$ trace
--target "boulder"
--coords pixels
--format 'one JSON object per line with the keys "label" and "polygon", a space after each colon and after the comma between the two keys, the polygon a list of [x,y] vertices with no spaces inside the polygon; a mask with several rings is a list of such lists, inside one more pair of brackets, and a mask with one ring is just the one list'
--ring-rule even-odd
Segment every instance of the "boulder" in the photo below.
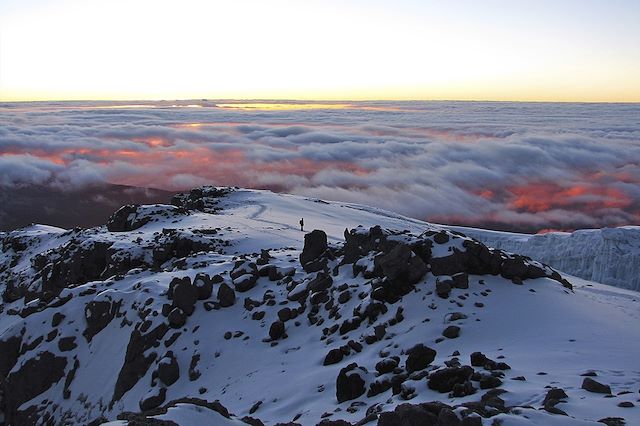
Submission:
{"label": "boulder", "polygon": [[220,307],[229,307],[235,304],[236,298],[235,291],[228,285],[225,283],[221,283],[218,289],[217,297]]}
{"label": "boulder", "polygon": [[307,290],[313,293],[325,290],[330,288],[333,283],[332,277],[324,272],[321,271],[316,274],[315,278],[310,281],[307,285]]}
{"label": "boulder", "polygon": [[141,220],[136,220],[137,211],[139,206],[137,205],[125,205],[112,214],[109,218],[106,225],[109,232],[124,232],[136,229],[144,225],[149,221],[148,217]]}
{"label": "boulder", "polygon": [[428,377],[428,387],[442,393],[451,392],[456,384],[460,384],[464,385],[470,378],[474,371],[470,366],[463,366],[459,367],[454,367],[444,368],[430,373]]}
{"label": "boulder", "polygon": [[407,351],[408,356],[405,364],[407,372],[411,373],[412,372],[422,370],[426,368],[435,358],[436,351],[422,344],[418,344],[413,347]]}
{"label": "boulder", "polygon": [[343,352],[339,349],[338,348],[334,348],[329,351],[325,357],[323,364],[325,366],[334,364],[338,363],[342,360],[344,356]]}
{"label": "boulder", "polygon": [[179,366],[177,361],[172,351],[170,351],[158,362],[157,373],[158,377],[164,385],[170,386],[178,380],[179,376]]}
{"label": "boulder", "polygon": [[452,280],[450,279],[440,280],[439,277],[436,281],[436,292],[439,297],[444,298],[448,298],[452,288],[451,283],[452,285]]}
{"label": "boulder", "polygon": [[397,360],[393,358],[385,358],[380,361],[376,363],[375,367],[376,371],[380,374],[384,374],[392,372],[398,367],[398,360]]}
{"label": "boulder", "polygon": [[175,328],[179,328],[183,326],[186,322],[186,315],[181,309],[176,307],[169,313],[167,318],[171,327]]}
{"label": "boulder", "polygon": [[581,388],[590,392],[594,393],[611,394],[611,390],[610,386],[601,383],[589,377],[585,377],[582,384]]}
{"label": "boulder", "polygon": [[320,258],[326,251],[328,247],[327,236],[325,232],[321,230],[315,230],[304,235],[304,247],[299,259],[301,264],[306,272],[315,272],[323,269],[327,262],[322,262]]}
{"label": "boulder", "polygon": [[446,327],[442,333],[443,336],[447,338],[452,339],[459,337],[460,333],[460,327],[453,325]]}
{"label": "boulder", "polygon": [[198,273],[195,277],[192,284],[196,287],[197,291],[197,296],[198,300],[205,300],[210,298],[212,294],[213,283],[209,275],[204,273]]}
{"label": "boulder", "polygon": [[198,299],[198,288],[192,284],[189,279],[179,281],[173,288],[173,304],[184,312],[188,316],[192,314],[195,308],[195,304]]}
{"label": "boulder", "polygon": [[284,322],[277,320],[271,324],[269,331],[269,335],[272,340],[277,340],[284,337],[285,335],[285,326]]}
{"label": "boulder", "polygon": [[365,383],[366,385],[365,377],[366,379],[367,371],[364,367],[359,367],[355,362],[341,369],[336,381],[336,396],[338,403],[340,403],[358,398],[364,394],[366,390]]}
{"label": "boulder", "polygon": [[255,286],[257,282],[258,276],[257,274],[244,274],[233,280],[234,286],[236,291],[241,292],[245,292],[251,289]]}

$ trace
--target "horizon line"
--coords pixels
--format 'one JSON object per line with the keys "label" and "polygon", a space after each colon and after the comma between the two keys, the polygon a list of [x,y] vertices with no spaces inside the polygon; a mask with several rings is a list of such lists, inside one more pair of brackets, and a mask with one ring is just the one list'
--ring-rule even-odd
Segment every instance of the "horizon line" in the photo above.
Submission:
{"label": "horizon line", "polygon": [[334,102],[341,103],[347,103],[352,102],[356,103],[371,102],[459,102],[514,103],[561,103],[584,104],[635,104],[640,103],[640,99],[628,101],[629,100],[525,100],[477,99],[395,99],[391,98],[369,99],[327,99],[285,98],[174,98],[155,98],[153,99],[119,98],[117,99],[37,99],[29,100],[25,99],[17,100],[6,100],[0,99],[0,103],[39,103],[62,102],[166,102],[175,101],[180,102],[189,101],[212,102],[227,102],[231,101],[238,102],[256,101],[261,102],[298,102],[311,103],[315,102],[322,103]]}

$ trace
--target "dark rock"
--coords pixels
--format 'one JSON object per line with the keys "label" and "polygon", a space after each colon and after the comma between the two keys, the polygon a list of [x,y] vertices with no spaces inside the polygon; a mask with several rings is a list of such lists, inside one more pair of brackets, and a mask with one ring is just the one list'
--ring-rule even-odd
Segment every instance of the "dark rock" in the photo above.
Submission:
{"label": "dark rock", "polygon": [[53,314],[52,321],[52,327],[56,327],[61,324],[62,321],[64,320],[65,316],[64,314],[57,312]]}
{"label": "dark rock", "polygon": [[343,291],[338,297],[338,302],[341,304],[347,303],[351,298],[351,293],[348,291]]}
{"label": "dark rock", "polygon": [[87,326],[83,334],[87,341],[90,342],[92,338],[109,324],[119,310],[120,303],[113,303],[106,301],[90,301],[85,308],[85,318]]}
{"label": "dark rock", "polygon": [[172,351],[170,351],[159,361],[157,371],[158,377],[164,385],[170,386],[178,380],[179,376],[179,366],[177,361]]}
{"label": "dark rock", "polygon": [[317,260],[325,253],[328,247],[327,240],[327,236],[325,232],[321,230],[315,230],[304,235],[304,247],[299,259],[301,264],[306,272],[315,272],[320,270],[327,264]]}
{"label": "dark rock", "polygon": [[125,205],[112,214],[107,223],[107,230],[110,232],[124,232],[134,230],[140,228],[151,219],[148,217],[137,219],[138,205]]}
{"label": "dark rock", "polygon": [[29,359],[21,365],[20,369],[11,373],[7,376],[3,386],[4,394],[3,408],[6,424],[21,424],[22,422],[15,420],[19,414],[20,406],[48,389],[53,385],[63,378],[67,362],[67,358],[56,356],[49,351],[39,352],[34,358]]}
{"label": "dark rock", "polygon": [[280,321],[285,322],[291,319],[292,313],[291,309],[287,307],[285,307],[278,311],[277,315],[280,320]]}
{"label": "dark rock", "polygon": [[192,314],[195,308],[195,304],[198,299],[198,289],[188,280],[182,280],[173,287],[173,304],[184,312],[188,316]]}
{"label": "dark rock", "polygon": [[246,274],[259,276],[258,271],[256,264],[252,262],[245,260],[240,260],[235,263],[234,268],[230,273],[230,277],[234,280]]}
{"label": "dark rock", "polygon": [[353,426],[352,423],[348,422],[345,420],[340,419],[336,420],[324,419],[323,420],[319,422],[316,426]]}
{"label": "dark rock", "polygon": [[413,347],[407,351],[408,356],[406,362],[406,369],[409,373],[425,369],[435,358],[436,354],[436,351],[421,344],[418,344]]}
{"label": "dark rock", "polygon": [[472,367],[466,366],[460,367],[451,367],[438,370],[430,373],[428,377],[428,387],[442,393],[451,392],[456,384],[461,384],[463,385],[470,380],[470,378],[474,371]]}
{"label": "dark rock", "polygon": [[167,318],[171,327],[175,328],[179,328],[183,326],[186,322],[186,318],[187,318],[185,314],[181,309],[176,307],[169,314]]}
{"label": "dark rock", "polygon": [[392,358],[386,358],[376,363],[375,367],[376,371],[380,374],[384,374],[389,373],[395,370],[398,366],[398,362],[396,359]]}
{"label": "dark rock", "polygon": [[272,340],[277,340],[284,337],[285,333],[285,326],[284,322],[278,320],[272,323],[269,330],[269,335]]}
{"label": "dark rock", "polygon": [[468,274],[466,273],[459,273],[452,276],[452,287],[460,289],[468,289],[469,287]]}
{"label": "dark rock", "polygon": [[258,274],[244,274],[233,280],[234,286],[236,291],[241,292],[245,292],[255,287],[258,278]]}
{"label": "dark rock", "polygon": [[339,349],[331,349],[327,354],[325,357],[323,364],[325,366],[334,364],[338,363],[342,360],[344,356],[343,352]]}
{"label": "dark rock", "polygon": [[503,384],[502,383],[502,382],[499,378],[492,375],[483,375],[479,382],[479,385],[481,389],[489,389],[498,387]]}
{"label": "dark rock", "polygon": [[404,244],[398,244],[390,250],[376,257],[374,261],[376,269],[382,270],[382,275],[392,281],[397,280],[406,281],[411,285],[417,283],[427,272],[427,265],[419,257],[414,255],[410,247]]}
{"label": "dark rock", "polygon": [[629,401],[625,401],[618,403],[617,406],[623,408],[631,408],[635,407],[634,403]]}
{"label": "dark rock", "polygon": [[471,365],[475,367],[479,367],[477,366],[483,367],[490,359],[480,352],[472,352],[470,356]]}
{"label": "dark rock", "polygon": [[323,272],[318,272],[315,277],[315,278],[310,281],[307,286],[307,290],[313,293],[318,292],[329,289],[333,283],[333,280],[331,276]]}
{"label": "dark rock", "polygon": [[449,242],[449,235],[445,232],[447,231],[441,231],[432,236],[435,243],[440,244],[444,244],[448,242]]}
{"label": "dark rock", "polygon": [[442,334],[445,337],[451,339],[459,337],[460,333],[460,327],[453,325],[446,327]]}
{"label": "dark rock", "polygon": [[255,311],[254,313],[253,311],[252,318],[254,320],[262,320],[265,316],[266,312],[264,311]]}
{"label": "dark rock", "polygon": [[156,352],[152,352],[147,355],[143,354],[150,348],[159,345],[159,343],[169,329],[167,325],[163,323],[157,326],[147,333],[143,335],[137,328],[132,331],[125,355],[124,363],[119,373],[114,390],[111,405],[120,398],[137,383],[139,379],[145,375],[148,369],[157,356]]}
{"label": "dark rock", "polygon": [[583,381],[581,388],[590,392],[594,393],[611,394],[611,390],[610,386],[601,383],[587,376]]}
{"label": "dark rock", "polygon": [[606,424],[608,426],[623,426],[627,425],[627,424],[624,418],[618,417],[606,417],[608,418],[603,418],[597,421],[600,423]]}
{"label": "dark rock", "polygon": [[190,363],[188,373],[189,379],[190,381],[194,381],[198,379],[201,375],[200,371],[196,368],[200,360],[200,355],[199,353],[195,353],[194,355],[193,353]]}
{"label": "dark rock", "polygon": [[447,280],[443,280],[437,279],[436,282],[436,292],[439,297],[444,298],[448,298],[452,288],[451,286],[452,280],[448,279]]}
{"label": "dark rock", "polygon": [[205,300],[211,297],[213,287],[213,283],[211,279],[208,274],[202,273],[198,273],[195,277],[192,284],[196,287],[197,291],[197,296],[198,300]]}
{"label": "dark rock", "polygon": [[356,399],[365,393],[365,378],[368,371],[362,367],[359,367],[355,362],[341,369],[336,381],[336,397],[339,404],[345,401]]}
{"label": "dark rock", "polygon": [[564,390],[560,388],[551,388],[547,393],[543,401],[543,406],[551,405],[554,406],[558,403],[568,398]]}
{"label": "dark rock", "polygon": [[58,343],[58,347],[61,352],[71,351],[77,347],[77,344],[75,343],[76,337],[74,336],[70,336],[66,337],[63,337],[59,339]]}
{"label": "dark rock", "polygon": [[148,396],[140,401],[139,406],[142,412],[148,411],[158,407],[163,404],[166,398],[166,388],[160,388],[158,394]]}
{"label": "dark rock", "polygon": [[235,304],[236,297],[235,292],[230,286],[223,282],[218,289],[217,296],[220,307],[229,307]]}
{"label": "dark rock", "polygon": [[[440,426],[438,419],[441,411],[445,408],[452,408],[440,403],[426,403],[415,405],[405,403],[399,405],[391,412],[384,412],[379,415],[378,422],[378,426]],[[441,425],[446,425],[446,422]]]}
{"label": "dark rock", "polygon": [[4,378],[5,378],[15,365],[20,355],[21,337],[17,336],[13,336],[5,340],[0,340],[0,384]]}
{"label": "dark rock", "polygon": [[69,399],[71,395],[70,386],[73,381],[75,377],[76,372],[80,365],[80,364],[77,358],[75,358],[73,367],[70,369],[65,379],[65,381],[63,389],[63,398],[65,399]]}

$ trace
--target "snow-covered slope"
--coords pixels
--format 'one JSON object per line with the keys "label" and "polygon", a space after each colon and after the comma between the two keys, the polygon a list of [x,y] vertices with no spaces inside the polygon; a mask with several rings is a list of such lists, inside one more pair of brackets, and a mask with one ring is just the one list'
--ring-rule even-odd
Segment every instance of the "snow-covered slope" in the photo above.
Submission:
{"label": "snow-covered slope", "polygon": [[623,288],[640,291],[640,226],[626,226],[615,228],[591,229],[579,230],[571,233],[555,232],[533,235],[501,232],[462,227],[449,227],[481,241],[489,246],[529,256],[569,274],[589,280]]}
{"label": "snow-covered slope", "polygon": [[[108,225],[81,231],[35,226],[4,235],[0,264],[0,347],[1,413],[9,424],[265,424],[483,425],[576,424],[640,424],[638,401],[640,385],[640,297],[637,293],[569,277],[570,282],[546,265],[488,247],[463,235],[376,209],[259,191],[204,188],[175,199],[176,206],[126,206],[113,215]],[[305,229],[323,231],[302,232],[297,223],[304,216]]]}

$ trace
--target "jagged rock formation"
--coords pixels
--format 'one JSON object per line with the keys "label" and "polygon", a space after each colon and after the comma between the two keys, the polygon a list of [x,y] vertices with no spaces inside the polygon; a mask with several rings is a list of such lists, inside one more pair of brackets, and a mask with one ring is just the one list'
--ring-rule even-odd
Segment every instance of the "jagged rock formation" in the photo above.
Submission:
{"label": "jagged rock formation", "polygon": [[456,228],[490,246],[525,255],[546,263],[561,271],[588,280],[637,291],[640,290],[640,226],[627,226],[626,227],[579,230],[571,233],[555,232],[537,235],[514,234],[466,228]]}

